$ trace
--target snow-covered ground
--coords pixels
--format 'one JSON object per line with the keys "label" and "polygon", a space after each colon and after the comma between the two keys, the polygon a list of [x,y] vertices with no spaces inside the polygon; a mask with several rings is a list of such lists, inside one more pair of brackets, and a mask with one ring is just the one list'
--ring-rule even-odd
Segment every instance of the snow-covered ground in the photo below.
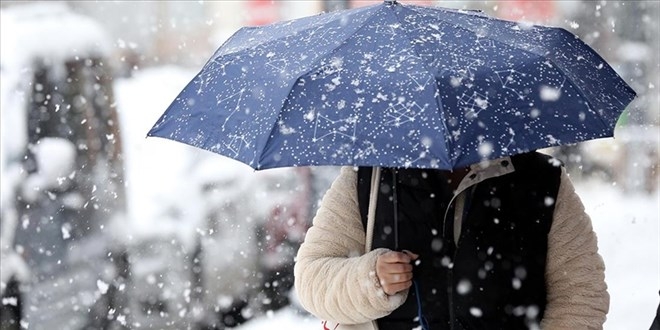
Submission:
{"label": "snow-covered ground", "polygon": [[595,231],[598,235],[600,252],[606,264],[606,280],[611,298],[610,312],[604,328],[608,329],[648,329],[658,307],[660,286],[660,197],[658,192],[652,195],[638,194],[625,194],[610,183],[600,182],[578,182],[575,189],[582,197],[587,212],[591,215]]}
{"label": "snow-covered ground", "polygon": [[[599,238],[599,247],[606,264],[606,277],[611,297],[611,305],[605,329],[645,329],[650,325],[659,302],[660,280],[660,199],[658,191],[654,194],[625,194],[615,183],[599,181],[576,181],[575,185],[587,211],[591,215],[595,230]],[[118,80],[116,91],[122,121],[128,161],[139,159],[158,148],[168,149],[170,156],[180,148],[179,143],[152,138],[144,139],[146,132],[171,101],[196,72],[187,71],[176,67],[162,67],[139,71],[134,78]],[[319,320],[288,307],[252,321],[242,326],[240,330],[281,329],[314,329],[320,326]],[[145,206],[141,201],[133,200],[134,205]],[[135,173],[134,179],[145,173]],[[136,198],[143,194],[130,194]],[[128,190],[145,188],[134,187]],[[141,168],[134,164],[133,168]]]}

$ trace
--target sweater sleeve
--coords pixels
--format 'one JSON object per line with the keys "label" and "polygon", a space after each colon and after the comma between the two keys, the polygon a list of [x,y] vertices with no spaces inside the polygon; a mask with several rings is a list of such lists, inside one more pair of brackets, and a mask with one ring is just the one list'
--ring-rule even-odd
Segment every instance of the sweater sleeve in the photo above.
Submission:
{"label": "sweater sleeve", "polygon": [[376,249],[365,254],[365,232],[361,221],[357,197],[357,173],[352,167],[345,167],[325,195],[314,219],[312,227],[307,231],[305,239],[298,252],[294,269],[296,292],[303,307],[317,317],[345,324],[357,324],[377,319],[387,315],[403,303],[407,295],[407,291],[389,297],[380,287],[375,271],[376,258],[388,249]]}
{"label": "sweater sleeve", "polygon": [[551,228],[548,239],[548,250],[546,270],[546,280],[548,301],[541,327],[546,330],[561,329],[602,329],[609,307],[609,296],[604,277],[604,263],[598,252],[597,239],[592,227],[591,219],[585,212],[584,207],[564,169],[562,169],[560,185]]}

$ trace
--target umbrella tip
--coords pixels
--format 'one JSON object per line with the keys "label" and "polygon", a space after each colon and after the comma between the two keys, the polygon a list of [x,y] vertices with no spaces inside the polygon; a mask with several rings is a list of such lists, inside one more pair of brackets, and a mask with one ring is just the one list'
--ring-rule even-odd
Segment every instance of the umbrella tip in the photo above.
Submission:
{"label": "umbrella tip", "polygon": [[397,0],[384,0],[384,3],[387,5],[393,5],[397,4]]}

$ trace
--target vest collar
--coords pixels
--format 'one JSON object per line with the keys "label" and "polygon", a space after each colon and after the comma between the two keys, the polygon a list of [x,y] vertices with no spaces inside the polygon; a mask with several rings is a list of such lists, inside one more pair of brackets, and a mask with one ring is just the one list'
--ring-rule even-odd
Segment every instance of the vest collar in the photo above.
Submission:
{"label": "vest collar", "polygon": [[458,186],[454,194],[457,195],[468,188],[476,184],[488,179],[505,175],[516,171],[509,156],[489,161],[484,161],[470,166],[470,171],[467,173]]}
{"label": "vest collar", "polygon": [[[505,175],[516,171],[509,156],[493,160],[485,161],[471,165],[469,171],[464,177],[457,187],[451,200],[450,205],[455,202],[453,221],[454,221],[454,242],[457,247],[462,227],[466,194],[471,194],[474,190],[463,195],[463,192],[485,180]],[[449,207],[444,214],[444,221],[447,221]]]}

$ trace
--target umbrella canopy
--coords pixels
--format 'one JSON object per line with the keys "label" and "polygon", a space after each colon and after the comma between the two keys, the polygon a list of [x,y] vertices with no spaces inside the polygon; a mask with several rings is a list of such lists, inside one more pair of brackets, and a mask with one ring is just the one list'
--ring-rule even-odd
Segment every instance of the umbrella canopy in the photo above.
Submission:
{"label": "umbrella canopy", "polygon": [[552,146],[611,136],[619,115],[636,94],[595,51],[564,29],[516,23],[492,18],[477,12],[403,5],[393,0],[378,5],[323,14],[261,27],[243,27],[220,47],[200,72],[182,91],[148,134],[182,142],[239,160],[257,169],[288,166],[321,165],[343,165],[455,169],[481,161]]}

